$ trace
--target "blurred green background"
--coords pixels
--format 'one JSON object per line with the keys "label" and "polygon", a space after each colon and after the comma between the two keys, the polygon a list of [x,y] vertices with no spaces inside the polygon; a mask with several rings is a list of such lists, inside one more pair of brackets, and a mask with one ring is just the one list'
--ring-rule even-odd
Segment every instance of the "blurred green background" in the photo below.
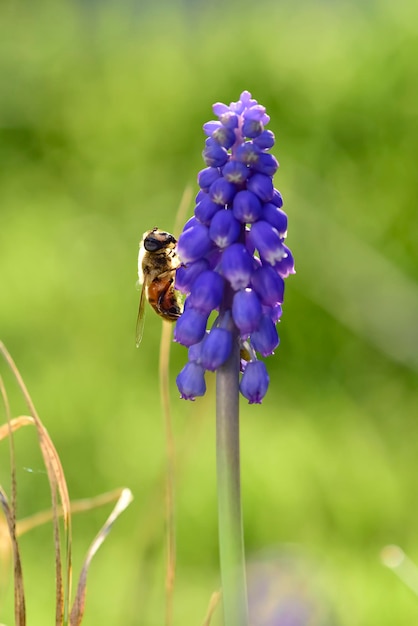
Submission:
{"label": "blurred green background", "polygon": [[[245,88],[267,108],[277,140],[274,152],[282,165],[274,181],[283,194],[289,219],[288,242],[296,257],[297,274],[288,279],[279,350],[268,362],[272,385],[262,406],[242,405],[242,487],[248,557],[283,544],[293,544],[315,564],[315,583],[321,581],[322,599],[334,608],[333,625],[388,626],[418,622],[418,598],[379,562],[384,545],[397,543],[418,563],[417,424],[418,317],[417,174],[418,138],[418,9],[414,2],[244,2],[238,3],[122,3],[2,2],[0,11],[0,336],[14,357],[63,461],[71,496],[74,500],[128,485],[136,500],[118,522],[91,567],[84,624],[161,625],[164,613],[164,505],[163,501],[164,439],[158,384],[159,319],[148,311],[144,341],[136,351],[134,335],[139,293],[135,290],[138,241],[144,231],[156,225],[171,231],[182,193],[202,167],[203,123],[212,117],[212,102],[236,100]],[[175,603],[175,624],[201,624],[211,592],[219,586],[217,535],[213,394],[190,404],[179,400],[174,378],[186,359],[185,348],[172,346],[172,402],[178,458],[177,507],[178,570]],[[52,529],[44,527],[21,538],[30,624],[54,624]],[[20,517],[49,506],[49,489],[33,430],[16,434]],[[75,571],[108,511],[98,510],[74,518]],[[25,410],[10,374],[1,366],[16,415]],[[0,621],[12,624],[11,588],[0,596]],[[2,442],[0,483],[8,485],[8,445]],[[213,626],[223,623],[218,608]]]}

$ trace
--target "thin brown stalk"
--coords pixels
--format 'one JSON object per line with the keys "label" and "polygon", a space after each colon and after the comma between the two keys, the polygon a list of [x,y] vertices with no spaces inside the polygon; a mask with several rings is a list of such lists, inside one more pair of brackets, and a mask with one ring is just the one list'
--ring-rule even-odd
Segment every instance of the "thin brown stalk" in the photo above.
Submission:
{"label": "thin brown stalk", "polygon": [[166,626],[171,626],[173,619],[173,600],[175,579],[176,563],[175,522],[175,450],[170,406],[169,385],[169,362],[172,326],[169,322],[163,321],[160,346],[159,369],[160,390],[164,420],[165,432],[166,456],[165,499],[166,533],[166,603],[165,620]]}

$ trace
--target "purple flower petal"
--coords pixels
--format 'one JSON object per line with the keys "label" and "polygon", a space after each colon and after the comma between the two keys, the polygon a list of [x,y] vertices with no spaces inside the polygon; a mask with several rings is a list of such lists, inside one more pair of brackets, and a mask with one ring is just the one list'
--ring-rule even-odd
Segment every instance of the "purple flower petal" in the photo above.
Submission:
{"label": "purple flower petal", "polygon": [[229,182],[237,184],[243,184],[248,177],[250,172],[248,168],[245,164],[235,160],[231,160],[222,168],[222,174],[225,179]]}
{"label": "purple flower petal", "polygon": [[251,279],[251,284],[258,295],[262,304],[268,306],[272,306],[283,302],[284,292],[284,281],[270,265],[263,265],[254,272]]}
{"label": "purple flower petal", "polygon": [[256,221],[260,218],[262,211],[262,205],[258,197],[251,191],[243,190],[236,194],[233,200],[233,213],[236,219],[243,223],[251,223]]}
{"label": "purple flower petal", "polygon": [[219,274],[211,270],[208,270],[201,273],[194,281],[188,301],[189,305],[201,313],[208,315],[213,310],[218,308],[222,300],[225,286],[224,278]]}
{"label": "purple flower petal", "polygon": [[257,329],[251,335],[251,343],[254,349],[264,357],[271,355],[279,344],[279,339],[276,327],[269,315],[262,315]]}
{"label": "purple flower petal", "polygon": [[211,200],[217,204],[224,205],[229,204],[232,200],[236,192],[236,186],[232,183],[228,182],[225,178],[222,177],[214,181],[210,188],[209,193]]}
{"label": "purple flower petal", "polygon": [[257,403],[261,403],[267,391],[269,383],[269,378],[265,364],[261,361],[252,361],[247,364],[243,373],[240,385],[240,390],[243,396],[248,400],[250,404]]}
{"label": "purple flower petal", "polygon": [[274,192],[273,183],[271,177],[261,173],[257,173],[248,179],[247,184],[247,189],[253,192],[264,202],[269,202],[273,197]]}
{"label": "purple flower petal", "polygon": [[259,148],[264,149],[269,149],[274,146],[275,141],[275,137],[273,132],[269,130],[264,130],[261,134],[254,138],[254,142]]}
{"label": "purple flower petal", "polygon": [[224,250],[221,262],[221,269],[224,276],[230,283],[234,290],[238,290],[247,287],[250,281],[253,270],[253,260],[251,256],[244,245],[240,243],[235,243]]}
{"label": "purple flower petal", "polygon": [[179,291],[184,294],[190,293],[191,288],[196,278],[204,271],[208,269],[209,265],[208,260],[204,259],[200,259],[196,261],[187,265],[183,265],[178,268],[176,272],[175,283],[175,288]]}
{"label": "purple flower petal", "polygon": [[209,227],[209,234],[212,240],[219,248],[223,249],[237,241],[241,231],[241,225],[234,216],[232,210],[219,210],[214,216]]}
{"label": "purple flower petal", "polygon": [[247,288],[236,292],[234,296],[232,306],[232,316],[235,324],[239,330],[241,337],[245,337],[254,332],[258,327],[262,312],[262,308],[259,297],[254,290]]}
{"label": "purple flower petal", "polygon": [[177,246],[177,251],[180,259],[183,264],[190,263],[202,258],[209,252],[213,245],[209,235],[209,229],[194,218],[195,222],[192,226],[183,231],[179,238]]}
{"label": "purple flower petal", "polygon": [[206,139],[206,146],[202,153],[203,158],[206,164],[207,165],[213,167],[221,167],[227,162],[228,158],[228,154],[226,149],[220,146],[218,142],[211,138]]}
{"label": "purple flower petal", "polygon": [[212,328],[211,330],[204,340],[202,345],[200,358],[202,366],[207,370],[214,371],[224,364],[231,352],[232,346],[232,336],[230,332],[222,328]]}
{"label": "purple flower petal", "polygon": [[204,368],[193,362],[188,362],[178,375],[176,379],[177,386],[180,392],[182,399],[194,400],[196,397],[205,395],[206,387],[204,376]]}
{"label": "purple flower petal", "polygon": [[279,233],[283,237],[287,230],[288,219],[286,213],[278,207],[271,203],[266,203],[263,207],[262,215],[262,219],[266,221],[274,227]]}
{"label": "purple flower petal", "polygon": [[202,170],[198,173],[198,183],[202,190],[208,191],[213,182],[218,179],[221,175],[219,169],[213,167],[209,167]]}
{"label": "purple flower petal", "polygon": [[286,278],[288,275],[296,273],[294,266],[294,259],[292,254],[290,250],[287,246],[283,246],[286,256],[277,262],[274,266],[274,268],[277,272],[282,278]]}
{"label": "purple flower petal", "polygon": [[222,209],[221,205],[214,203],[210,198],[209,194],[205,194],[205,195],[197,204],[195,208],[195,217],[202,223],[208,226],[216,212]]}
{"label": "purple flower petal", "polygon": [[281,240],[279,232],[270,224],[265,221],[261,220],[253,224],[249,233],[249,237],[256,249],[258,249],[261,259],[267,263],[274,265],[283,258],[286,254],[285,248]]}
{"label": "purple flower petal", "polygon": [[190,306],[186,307],[184,312],[177,321],[174,331],[174,340],[179,343],[187,347],[192,345],[201,341],[205,334],[208,314],[204,314],[196,310]]}

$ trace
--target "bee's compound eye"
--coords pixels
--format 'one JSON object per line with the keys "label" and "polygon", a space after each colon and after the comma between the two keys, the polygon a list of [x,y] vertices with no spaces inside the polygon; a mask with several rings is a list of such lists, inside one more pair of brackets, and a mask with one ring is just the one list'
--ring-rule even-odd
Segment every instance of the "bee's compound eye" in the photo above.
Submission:
{"label": "bee's compound eye", "polygon": [[154,252],[160,249],[165,246],[165,243],[164,243],[152,236],[149,236],[145,238],[144,243],[144,247],[146,251],[150,252]]}

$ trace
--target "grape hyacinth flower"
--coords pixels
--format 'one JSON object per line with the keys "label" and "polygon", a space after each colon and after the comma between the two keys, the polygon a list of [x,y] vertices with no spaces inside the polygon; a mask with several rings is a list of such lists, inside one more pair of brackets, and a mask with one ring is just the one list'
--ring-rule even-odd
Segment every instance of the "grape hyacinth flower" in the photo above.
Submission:
{"label": "grape hyacinth flower", "polygon": [[[295,271],[293,257],[285,242],[287,231],[287,219],[281,194],[273,185],[273,177],[279,165],[276,159],[269,151],[273,146],[275,139],[273,132],[265,128],[270,119],[263,107],[245,90],[239,100],[228,105],[217,103],[212,108],[218,119],[204,124],[203,128],[207,136],[203,157],[207,167],[198,173],[199,192],[196,197],[194,216],[186,224],[178,242],[178,254],[183,266],[177,271],[176,288],[186,295],[185,309],[175,328],[174,339],[189,348],[189,362],[176,379],[182,398],[192,399],[205,393],[204,370],[217,371],[227,362],[236,346],[241,350],[240,369],[242,375],[239,390],[249,403],[261,403],[270,383],[267,368],[259,358],[273,354],[279,343],[276,325],[280,317],[284,294],[284,278]],[[215,310],[218,314],[211,329],[207,330],[208,317]]]}
{"label": "grape hyacinth flower", "polygon": [[[207,137],[203,155],[206,166],[198,175],[200,190],[197,195],[194,215],[185,225],[178,241],[177,252],[182,265],[176,272],[176,288],[186,295],[183,315],[176,321],[174,339],[188,348],[188,362],[177,377],[177,384],[182,398],[191,400],[206,393],[205,371],[216,371],[216,437],[220,563],[225,626],[249,626],[240,488],[239,433],[239,392],[251,403],[261,403],[268,389],[269,377],[265,363],[258,358],[272,355],[279,343],[276,325],[281,316],[284,291],[284,278],[294,272],[293,256],[285,243],[287,231],[287,217],[282,209],[283,201],[280,192],[273,186],[273,178],[279,163],[269,151],[274,145],[274,134],[265,128],[270,120],[264,108],[245,90],[238,101],[228,105],[218,103],[212,108],[218,120],[208,122],[203,127]],[[208,319],[214,311],[217,317],[208,330]]]}

